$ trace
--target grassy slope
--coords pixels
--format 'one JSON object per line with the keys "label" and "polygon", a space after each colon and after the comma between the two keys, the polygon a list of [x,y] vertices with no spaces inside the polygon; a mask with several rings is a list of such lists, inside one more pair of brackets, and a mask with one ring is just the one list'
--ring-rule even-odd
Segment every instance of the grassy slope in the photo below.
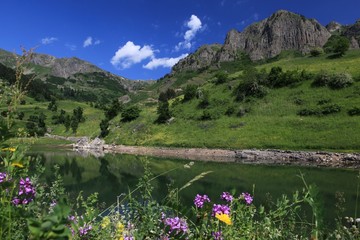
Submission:
{"label": "grassy slope", "polygon": [[[100,130],[99,125],[100,121],[104,118],[103,111],[93,108],[88,105],[84,103],[67,100],[57,101],[58,107],[58,112],[53,112],[47,109],[49,102],[38,102],[32,99],[27,97],[25,105],[19,105],[18,110],[20,112],[24,112],[25,115],[22,121],[16,119],[14,129],[21,128],[25,128],[25,124],[30,115],[38,114],[42,112],[46,115],[46,127],[52,129],[51,134],[66,136],[89,136],[93,138],[99,135]],[[51,118],[54,114],[58,114],[61,108],[71,115],[73,110],[78,107],[82,107],[84,111],[85,123],[80,123],[76,134],[73,134],[70,129],[67,133],[64,125],[57,125],[51,124]],[[44,144],[49,143],[50,140],[45,140],[41,139],[35,140],[40,144]],[[66,143],[66,141],[53,140],[50,143],[55,144]],[[6,109],[5,107],[0,107],[0,112]]]}
{"label": "grassy slope", "polygon": [[[221,115],[220,119],[205,121],[196,120],[201,116],[203,110],[196,107],[200,101],[196,99],[186,103],[181,103],[171,108],[176,119],[171,125],[159,125],[153,124],[156,118],[156,106],[144,107],[139,119],[129,123],[120,123],[118,118],[112,122],[111,134],[107,137],[107,141],[117,143],[133,145],[147,145],[222,148],[271,148],[294,149],[352,150],[360,151],[360,117],[349,117],[346,111],[355,106],[360,106],[360,82],[356,82],[349,88],[338,90],[332,90],[328,88],[313,88],[310,81],[303,82],[298,86],[270,90],[268,95],[262,99],[254,99],[248,102],[242,103],[235,102],[228,85],[238,85],[239,79],[216,87],[210,80],[201,87],[209,91],[211,104],[210,111]],[[334,72],[349,72],[355,77],[360,76],[360,51],[351,51],[345,57],[338,59],[328,59],[326,55],[315,58],[308,57],[294,58],[286,58],[259,66],[259,68],[269,69],[274,66],[281,66],[284,70],[299,69],[304,69],[315,72],[323,70]],[[317,106],[318,101],[330,99],[331,103],[340,105],[342,109],[340,113],[324,116],[301,117],[296,114],[301,108]],[[235,116],[228,117],[223,114],[229,105],[251,109],[249,113],[240,118]],[[294,103],[294,99],[300,99],[304,102],[301,106]],[[203,75],[197,77],[205,76],[203,82],[212,79],[209,74]],[[232,78],[239,75],[239,71],[231,74]]]}

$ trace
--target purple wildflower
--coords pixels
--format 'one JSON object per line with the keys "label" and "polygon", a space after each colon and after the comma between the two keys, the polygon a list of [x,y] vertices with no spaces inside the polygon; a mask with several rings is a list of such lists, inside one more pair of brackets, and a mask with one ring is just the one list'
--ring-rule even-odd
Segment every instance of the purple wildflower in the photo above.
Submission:
{"label": "purple wildflower", "polygon": [[21,202],[21,200],[17,198],[14,198],[12,201],[12,203],[16,206],[20,204]]}
{"label": "purple wildflower", "polygon": [[232,202],[233,198],[233,196],[228,192],[223,192],[221,196],[220,195],[221,199],[222,199],[228,202]]}
{"label": "purple wildflower", "polygon": [[219,231],[217,232],[213,232],[212,235],[214,239],[215,240],[223,240],[222,233],[223,232]]}
{"label": "purple wildflower", "polygon": [[194,200],[194,203],[197,208],[202,208],[205,202],[210,202],[210,200],[208,196],[206,195],[200,196],[202,195],[197,194]]}
{"label": "purple wildflower", "polygon": [[248,193],[246,192],[244,193],[243,194],[242,192],[241,197],[244,198],[245,202],[250,205],[253,201],[253,197]]}
{"label": "purple wildflower", "polygon": [[68,216],[68,220],[74,222],[76,222],[76,217],[72,215],[73,216]]}
{"label": "purple wildflower", "polygon": [[226,205],[214,204],[213,208],[212,212],[213,211],[212,215],[215,216],[217,214],[228,214],[228,215],[230,214],[230,210],[229,206]]}
{"label": "purple wildflower", "polygon": [[6,178],[7,174],[2,172],[0,172],[0,183],[1,183],[6,180]]}
{"label": "purple wildflower", "polygon": [[84,236],[88,234],[88,232],[92,229],[92,225],[90,225],[84,224],[84,226],[79,228],[79,234],[80,236]]}
{"label": "purple wildflower", "polygon": [[136,239],[132,236],[125,235],[124,238],[124,240],[133,240]]}
{"label": "purple wildflower", "polygon": [[21,178],[19,184],[19,188],[18,197],[15,197],[12,202],[13,202],[14,205],[17,205],[21,204],[25,205],[31,202],[35,196],[36,192],[34,187],[29,178],[27,177],[25,180]]}
{"label": "purple wildflower", "polygon": [[180,219],[179,217],[176,217],[172,218],[166,218],[165,220],[165,224],[171,227],[169,233],[176,231],[176,235],[177,234],[182,231],[182,232],[186,233],[188,229],[188,227],[187,223],[185,219]]}

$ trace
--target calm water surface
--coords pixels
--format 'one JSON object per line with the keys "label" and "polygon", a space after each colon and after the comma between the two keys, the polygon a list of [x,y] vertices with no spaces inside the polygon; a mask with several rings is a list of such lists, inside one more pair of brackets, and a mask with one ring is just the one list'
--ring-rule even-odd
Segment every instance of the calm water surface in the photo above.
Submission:
{"label": "calm water surface", "polygon": [[[160,199],[165,196],[170,183],[179,188],[194,177],[203,172],[208,171],[213,171],[183,191],[180,198],[185,205],[191,206],[194,198],[197,193],[209,195],[213,202],[219,200],[219,195],[224,191],[230,191],[234,190],[239,194],[245,191],[255,193],[255,204],[265,203],[269,196],[274,200],[282,194],[286,194],[290,196],[294,191],[303,189],[303,182],[298,176],[300,172],[304,174],[308,184],[316,184],[319,190],[319,196],[324,208],[324,214],[327,219],[335,217],[335,192],[342,192],[346,200],[345,207],[345,216],[355,216],[357,177],[359,170],[287,166],[275,166],[253,165],[234,163],[224,163],[196,161],[190,169],[184,168],[183,165],[191,162],[187,160],[149,157],[143,157],[131,155],[109,154],[98,158],[91,156],[83,157],[71,151],[48,149],[34,152],[43,158],[46,169],[46,178],[51,179],[53,172],[53,166],[56,164],[60,166],[66,189],[74,197],[82,190],[85,196],[98,191],[100,201],[110,205],[116,201],[116,196],[135,188],[138,180],[143,175],[143,165],[142,160],[147,159],[152,170],[155,175],[177,168],[177,169],[152,181],[155,187],[154,192],[156,198]],[[356,215],[360,216],[360,209]]]}

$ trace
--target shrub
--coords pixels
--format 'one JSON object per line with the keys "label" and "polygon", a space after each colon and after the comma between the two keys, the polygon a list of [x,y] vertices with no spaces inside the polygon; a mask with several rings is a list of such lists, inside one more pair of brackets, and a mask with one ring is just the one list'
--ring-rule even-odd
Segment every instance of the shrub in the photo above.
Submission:
{"label": "shrub", "polygon": [[192,84],[190,84],[186,86],[184,90],[184,98],[183,100],[184,102],[189,101],[194,98],[196,97],[197,90],[197,86]]}
{"label": "shrub", "polygon": [[329,105],[322,107],[320,111],[322,113],[320,114],[326,115],[339,112],[341,111],[341,107],[339,105],[335,104],[330,104],[332,105]]}
{"label": "shrub", "polygon": [[348,115],[353,116],[360,116],[360,107],[355,107],[351,108],[348,112]]}
{"label": "shrub", "polygon": [[301,116],[305,116],[320,115],[327,115],[340,112],[341,111],[341,107],[339,105],[335,104],[329,104],[331,105],[326,105],[316,109],[306,108],[300,110],[297,114]]}
{"label": "shrub", "polygon": [[163,102],[159,102],[158,108],[157,109],[158,117],[156,121],[158,123],[166,123],[167,120],[171,118],[170,110],[169,109],[169,105],[167,101]]}
{"label": "shrub", "polygon": [[207,110],[204,110],[202,115],[200,116],[200,120],[214,120],[219,118],[220,116],[220,115],[217,111],[211,110],[205,109]]}
{"label": "shrub", "polygon": [[316,57],[324,53],[324,50],[321,48],[318,47],[316,48],[311,49],[310,54],[312,57]]}
{"label": "shrub", "polygon": [[344,88],[350,86],[353,82],[352,76],[350,74],[346,73],[340,73],[332,75],[331,81],[329,83],[329,87],[333,89],[339,89]]}
{"label": "shrub", "polygon": [[340,57],[344,55],[347,50],[348,50],[350,46],[350,42],[346,37],[338,35],[332,35],[328,40],[326,44],[324,45],[324,49],[326,53],[335,53],[333,54],[337,57]]}
{"label": "shrub", "polygon": [[127,108],[122,112],[122,120],[120,121],[127,122],[134,120],[140,116],[140,114],[141,110],[136,106],[132,106]]}
{"label": "shrub", "polygon": [[353,82],[352,76],[350,74],[346,73],[341,73],[329,74],[324,72],[320,72],[315,78],[312,84],[312,86],[319,87],[327,86],[333,89],[339,89],[344,88],[350,86]]}
{"label": "shrub", "polygon": [[265,87],[259,84],[259,82],[250,80],[245,80],[247,81],[242,81],[236,89],[235,88],[236,94],[236,100],[241,101],[245,100],[247,96],[248,97],[253,97],[260,98],[264,97],[267,93],[267,91]]}
{"label": "shrub", "polygon": [[216,72],[215,77],[216,77],[215,84],[222,84],[226,82],[227,82],[228,78],[228,74],[224,71],[221,71],[217,73]]}
{"label": "shrub", "polygon": [[241,117],[245,116],[245,115],[247,111],[247,110],[242,107],[240,107],[236,115],[238,116],[236,117]]}
{"label": "shrub", "polygon": [[225,115],[230,116],[235,113],[235,107],[233,106],[229,106],[225,112]]}

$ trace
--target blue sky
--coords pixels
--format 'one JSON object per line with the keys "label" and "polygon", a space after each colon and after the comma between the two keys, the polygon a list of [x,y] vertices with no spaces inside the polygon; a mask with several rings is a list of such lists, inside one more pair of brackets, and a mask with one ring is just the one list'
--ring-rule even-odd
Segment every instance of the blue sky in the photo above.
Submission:
{"label": "blue sky", "polygon": [[1,12],[0,17],[1,27],[0,48],[10,51],[20,52],[20,46],[27,48],[36,47],[36,52],[48,54],[58,57],[77,57],[90,62],[112,73],[131,79],[157,79],[170,72],[171,66],[181,58],[194,51],[202,44],[223,43],[227,32],[231,29],[242,30],[251,23],[264,19],[279,9],[283,9],[302,14],[309,18],[314,18],[324,25],[334,20],[344,24],[351,24],[360,18],[360,0],[354,0],[219,0],[131,0],[127,1],[115,0],[1,0],[0,5]]}

